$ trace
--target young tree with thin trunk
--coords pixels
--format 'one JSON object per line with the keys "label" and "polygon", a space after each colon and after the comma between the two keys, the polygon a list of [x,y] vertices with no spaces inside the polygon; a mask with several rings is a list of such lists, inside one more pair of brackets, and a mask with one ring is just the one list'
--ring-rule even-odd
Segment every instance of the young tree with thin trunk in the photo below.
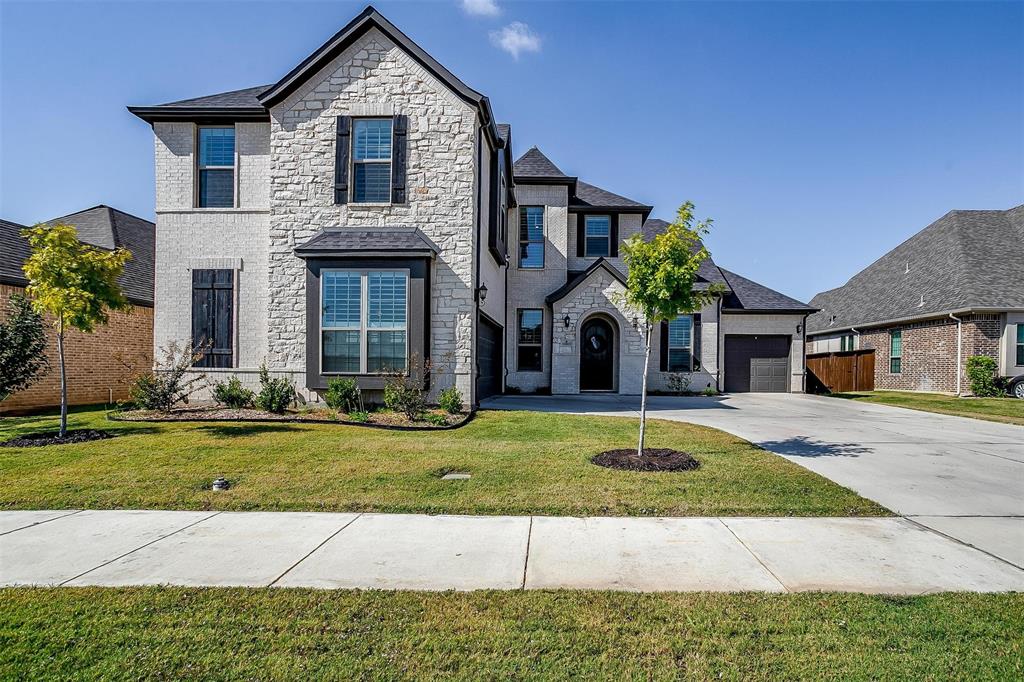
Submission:
{"label": "young tree with thin trunk", "polygon": [[76,227],[63,224],[50,226],[42,224],[24,230],[22,234],[29,242],[32,252],[22,267],[30,283],[26,290],[36,311],[52,317],[57,336],[61,392],[60,438],[65,437],[67,430],[67,382],[65,356],[65,331],[69,326],[88,334],[98,325],[107,323],[107,310],[128,309],[130,305],[116,282],[132,254],[121,247],[109,252],[78,241]]}
{"label": "young tree with thin trunk", "polygon": [[702,241],[712,223],[711,218],[696,223],[693,214],[694,205],[688,201],[678,208],[676,220],[650,241],[645,241],[639,233],[623,242],[624,260],[628,268],[626,290],[623,301],[640,316],[645,345],[638,455],[643,456],[645,440],[648,369],[651,350],[652,332],[655,324],[698,311],[713,300],[721,291],[720,287],[695,288],[699,266],[709,255]]}

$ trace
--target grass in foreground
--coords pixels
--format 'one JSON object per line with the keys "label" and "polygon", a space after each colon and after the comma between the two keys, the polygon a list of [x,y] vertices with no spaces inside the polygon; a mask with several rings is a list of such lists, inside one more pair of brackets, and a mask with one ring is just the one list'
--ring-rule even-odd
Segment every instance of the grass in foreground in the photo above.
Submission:
{"label": "grass in foreground", "polygon": [[[839,516],[889,514],[885,509],[822,477],[726,433],[701,426],[661,421],[650,421],[648,445],[690,451],[703,463],[699,471],[645,473],[610,470],[591,464],[588,458],[604,450],[633,446],[638,428],[635,419],[515,412],[484,412],[462,429],[439,432],[396,432],[337,425],[295,424],[132,423],[107,421],[101,409],[73,412],[71,428],[93,427],[119,433],[117,438],[80,444],[31,448],[0,448],[0,508],[158,508],[171,509],[359,511],[478,514]],[[0,419],[0,442],[26,432],[55,428],[55,417]],[[221,474],[233,482],[230,491],[213,493],[207,487]],[[449,471],[471,472],[469,481],[441,481],[440,474]]]}
{"label": "grass in foreground", "polygon": [[935,679],[1010,680],[1024,677],[1024,595],[943,594],[919,597],[891,597],[850,594],[644,594],[593,592],[494,592],[450,593],[168,588],[15,588],[0,591],[0,678],[64,680],[107,679],[525,679]]}
{"label": "grass in foreground", "polygon": [[930,412],[981,419],[997,422],[1024,425],[1024,401],[1008,397],[1002,398],[960,398],[944,394],[886,391],[873,391],[869,392],[853,392],[832,394],[836,397],[871,403],[896,406]]}

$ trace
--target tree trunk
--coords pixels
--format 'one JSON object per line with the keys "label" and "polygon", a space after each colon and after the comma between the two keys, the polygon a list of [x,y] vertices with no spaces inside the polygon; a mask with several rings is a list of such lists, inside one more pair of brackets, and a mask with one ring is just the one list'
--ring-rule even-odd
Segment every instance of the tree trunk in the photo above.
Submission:
{"label": "tree trunk", "polygon": [[61,406],[60,419],[60,428],[59,435],[61,438],[65,437],[67,430],[67,414],[68,408],[67,383],[65,361],[64,336],[64,322],[62,314],[58,322],[57,344],[59,357],[60,373]]}
{"label": "tree trunk", "polygon": [[651,347],[651,336],[652,326],[650,322],[645,320],[645,357],[642,384],[639,437],[638,450],[638,456],[642,457],[645,443],[646,412],[647,390],[648,370]]}

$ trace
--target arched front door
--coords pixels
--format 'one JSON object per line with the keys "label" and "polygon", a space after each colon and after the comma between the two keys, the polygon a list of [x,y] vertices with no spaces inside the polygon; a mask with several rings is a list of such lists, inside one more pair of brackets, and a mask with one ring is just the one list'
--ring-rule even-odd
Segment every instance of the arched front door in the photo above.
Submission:
{"label": "arched front door", "polygon": [[594,318],[584,323],[581,331],[580,354],[580,390],[613,390],[614,386],[613,382],[615,346],[614,332],[610,323],[602,318]]}

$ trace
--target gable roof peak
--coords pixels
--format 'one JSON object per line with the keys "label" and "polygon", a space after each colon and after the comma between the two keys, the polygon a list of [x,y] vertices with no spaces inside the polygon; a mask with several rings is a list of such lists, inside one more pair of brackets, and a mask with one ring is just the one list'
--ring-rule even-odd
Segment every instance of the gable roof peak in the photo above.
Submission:
{"label": "gable roof peak", "polygon": [[529,178],[561,178],[567,180],[572,178],[564,173],[545,155],[534,145],[513,164],[513,172],[516,177]]}

